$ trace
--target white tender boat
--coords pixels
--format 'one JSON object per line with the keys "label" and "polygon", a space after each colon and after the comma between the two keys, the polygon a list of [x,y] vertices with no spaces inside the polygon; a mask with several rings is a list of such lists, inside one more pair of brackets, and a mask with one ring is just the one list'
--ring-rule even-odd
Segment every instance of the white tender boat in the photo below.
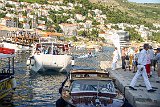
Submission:
{"label": "white tender boat", "polygon": [[32,56],[27,60],[27,64],[30,70],[37,72],[40,71],[45,71],[50,69],[53,70],[62,72],[64,71],[68,71],[70,69],[71,65],[72,56],[70,55],[65,54],[68,49],[69,49],[68,44],[64,44],[58,43],[50,37],[41,37],[39,43],[35,45],[33,50],[32,52]]}

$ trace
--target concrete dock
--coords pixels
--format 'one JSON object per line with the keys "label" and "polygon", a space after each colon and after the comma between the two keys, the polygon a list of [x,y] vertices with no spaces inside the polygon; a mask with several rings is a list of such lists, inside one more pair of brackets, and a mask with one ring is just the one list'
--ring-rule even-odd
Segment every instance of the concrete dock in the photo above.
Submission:
{"label": "concrete dock", "polygon": [[109,72],[111,76],[115,78],[115,83],[120,91],[125,95],[125,97],[128,101],[133,107],[160,107],[160,80],[156,71],[155,70],[152,74],[152,77],[150,78],[149,79],[150,82],[152,87],[157,91],[154,92],[148,92],[146,87],[142,76],[139,77],[135,87],[138,90],[132,90],[128,87],[131,81],[135,74],[133,71],[128,71],[130,70],[125,71],[122,69],[121,68],[121,61],[118,61],[117,68],[116,70],[112,71],[110,67],[110,66],[112,62],[110,61],[101,61],[100,63],[100,67],[101,69],[105,69]]}
{"label": "concrete dock", "polygon": [[131,71],[124,71],[124,70],[120,68],[118,69],[113,71],[110,69],[107,70],[110,72],[111,76],[113,76],[116,80],[115,82],[117,86],[120,90],[125,96],[125,97],[128,101],[133,107],[160,107],[160,84],[159,80],[160,81],[157,75],[157,73],[158,72],[154,71],[152,77],[148,79],[151,83],[152,88],[157,90],[154,92],[149,93],[147,90],[143,80],[143,79],[142,75],[141,78],[140,76],[137,82],[135,88],[138,90],[132,90],[128,88],[130,87],[128,87],[132,79],[135,74]]}

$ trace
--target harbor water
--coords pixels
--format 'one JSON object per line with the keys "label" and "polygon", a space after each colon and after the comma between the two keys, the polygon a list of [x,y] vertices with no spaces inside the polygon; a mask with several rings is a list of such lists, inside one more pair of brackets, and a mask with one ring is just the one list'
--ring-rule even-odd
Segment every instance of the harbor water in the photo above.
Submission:
{"label": "harbor water", "polygon": [[[50,70],[46,72],[37,73],[30,71],[27,70],[26,61],[29,56],[30,56],[30,52],[22,52],[16,54],[15,67],[15,77],[17,81],[17,87],[13,94],[11,102],[9,104],[7,101],[0,104],[0,107],[2,106],[3,107],[55,107],[56,100],[60,97],[59,90],[61,84],[66,77],[66,74],[64,73],[60,73]],[[87,50],[77,50],[73,49],[72,53],[75,58],[75,65],[78,66],[83,66],[91,68],[100,69],[99,65],[100,61],[111,61],[112,59],[112,53],[114,49],[111,47],[103,47],[102,52],[98,52],[92,51],[92,57],[81,58],[77,58],[82,55],[88,54],[89,51]],[[112,65],[108,65],[109,68]]]}

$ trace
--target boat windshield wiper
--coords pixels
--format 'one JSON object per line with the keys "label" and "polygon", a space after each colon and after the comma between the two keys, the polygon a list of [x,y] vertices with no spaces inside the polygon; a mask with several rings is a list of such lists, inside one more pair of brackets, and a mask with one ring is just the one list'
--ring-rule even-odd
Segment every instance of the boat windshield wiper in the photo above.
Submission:
{"label": "boat windshield wiper", "polygon": [[89,85],[96,90],[98,89],[93,86],[93,85]]}

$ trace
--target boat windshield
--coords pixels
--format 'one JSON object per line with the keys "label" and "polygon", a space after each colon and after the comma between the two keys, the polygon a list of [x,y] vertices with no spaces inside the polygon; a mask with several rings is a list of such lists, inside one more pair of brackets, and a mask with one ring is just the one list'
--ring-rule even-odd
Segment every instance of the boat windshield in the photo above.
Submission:
{"label": "boat windshield", "polygon": [[97,92],[97,91],[101,93],[115,93],[115,90],[113,82],[110,80],[77,80],[72,82],[71,92]]}
{"label": "boat windshield", "polygon": [[14,74],[14,57],[1,58],[6,56],[8,55],[4,55],[0,54],[1,59],[0,60],[0,81],[4,79],[9,77]]}

